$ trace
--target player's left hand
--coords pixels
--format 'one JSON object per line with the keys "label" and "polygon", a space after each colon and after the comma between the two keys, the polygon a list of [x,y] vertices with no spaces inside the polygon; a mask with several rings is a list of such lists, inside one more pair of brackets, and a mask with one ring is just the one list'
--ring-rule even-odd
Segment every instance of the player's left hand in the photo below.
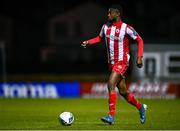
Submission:
{"label": "player's left hand", "polygon": [[136,63],[138,68],[142,68],[143,64],[142,57],[137,57]]}

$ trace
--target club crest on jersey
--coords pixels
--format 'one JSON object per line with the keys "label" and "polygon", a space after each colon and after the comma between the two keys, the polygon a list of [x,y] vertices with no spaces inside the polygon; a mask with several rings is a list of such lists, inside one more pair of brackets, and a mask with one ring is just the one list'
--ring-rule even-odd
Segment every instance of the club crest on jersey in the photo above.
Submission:
{"label": "club crest on jersey", "polygon": [[122,69],[122,66],[120,65],[118,65],[118,69]]}
{"label": "club crest on jersey", "polygon": [[116,29],[116,33],[119,33],[121,31],[118,29]]}

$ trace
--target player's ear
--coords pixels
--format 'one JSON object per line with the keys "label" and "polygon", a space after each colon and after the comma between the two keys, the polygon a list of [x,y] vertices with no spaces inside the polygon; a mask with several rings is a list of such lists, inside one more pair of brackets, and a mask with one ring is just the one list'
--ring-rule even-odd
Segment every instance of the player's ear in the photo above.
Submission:
{"label": "player's ear", "polygon": [[116,17],[120,17],[120,12],[116,12]]}

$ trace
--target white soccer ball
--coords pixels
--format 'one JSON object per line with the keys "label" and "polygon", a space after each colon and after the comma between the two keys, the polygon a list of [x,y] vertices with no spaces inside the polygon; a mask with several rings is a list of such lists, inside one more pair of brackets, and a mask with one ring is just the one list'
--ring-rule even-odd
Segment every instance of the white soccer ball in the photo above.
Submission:
{"label": "white soccer ball", "polygon": [[62,112],[59,116],[59,120],[61,124],[66,126],[71,125],[74,121],[74,115],[70,112]]}

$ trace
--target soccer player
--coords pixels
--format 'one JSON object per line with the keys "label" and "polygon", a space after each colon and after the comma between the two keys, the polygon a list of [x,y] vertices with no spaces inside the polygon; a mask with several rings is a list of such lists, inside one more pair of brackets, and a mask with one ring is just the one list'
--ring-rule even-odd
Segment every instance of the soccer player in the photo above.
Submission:
{"label": "soccer player", "polygon": [[102,121],[109,124],[113,124],[115,123],[116,103],[117,94],[115,90],[116,86],[118,89],[120,94],[126,101],[134,106],[138,109],[140,116],[140,121],[143,125],[144,124],[146,120],[146,113],[147,105],[140,103],[135,97],[132,93],[127,90],[125,80],[125,73],[127,70],[129,66],[129,61],[130,57],[129,52],[129,39],[131,38],[137,42],[138,46],[137,60],[136,61],[137,67],[141,68],[143,66],[142,62],[143,54],[143,47],[144,43],[141,37],[132,27],[125,23],[121,20],[122,12],[122,7],[119,5],[113,5],[109,8],[107,16],[108,18],[108,22],[103,25],[99,35],[98,36],[88,40],[82,42],[81,45],[85,48],[90,45],[92,45],[101,42],[101,41],[104,36],[106,44],[108,55],[108,61],[110,69],[110,74],[108,82],[109,99],[108,100],[109,108],[109,112],[107,116],[101,118]]}

